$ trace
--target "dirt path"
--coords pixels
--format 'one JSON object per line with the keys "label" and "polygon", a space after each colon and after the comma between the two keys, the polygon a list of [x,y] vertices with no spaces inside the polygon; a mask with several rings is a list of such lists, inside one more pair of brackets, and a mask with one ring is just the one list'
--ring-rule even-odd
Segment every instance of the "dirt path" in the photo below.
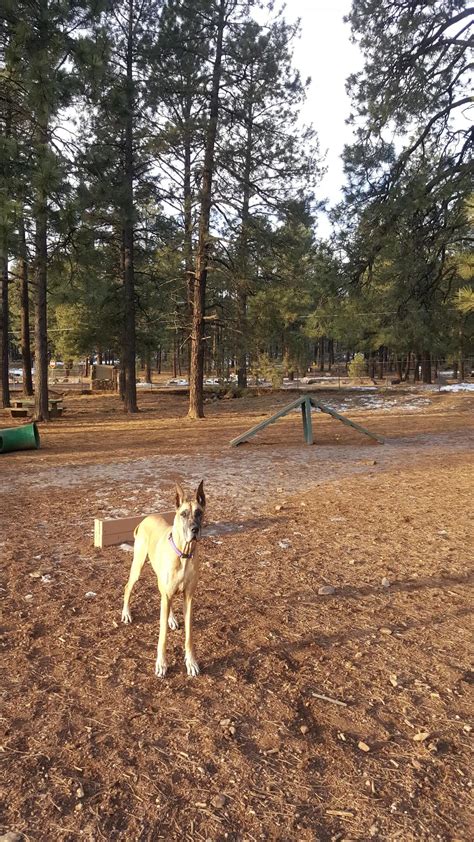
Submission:
{"label": "dirt path", "polygon": [[[438,396],[415,412],[354,410],[353,418],[388,437],[386,446],[376,446],[325,417],[317,421],[317,447],[305,448],[297,419],[282,421],[246,447],[229,451],[228,440],[288,400],[288,396],[267,396],[209,406],[209,417],[197,426],[180,418],[184,400],[171,396],[158,408],[152,395],[139,419],[125,420],[110,400],[70,398],[67,418],[42,430],[44,450],[0,457],[1,552],[4,562],[4,677],[1,688],[4,732],[0,752],[6,784],[0,831],[15,830],[32,840],[255,840],[461,840],[470,839],[468,819],[470,721],[469,622],[472,543],[472,397]],[[130,627],[120,625],[120,603],[131,555],[118,546],[99,551],[91,547],[91,525],[94,514],[128,514],[167,507],[175,478],[192,485],[204,476],[209,497],[209,517],[195,628],[203,674],[198,680],[187,679],[182,662],[182,631],[170,636],[170,677],[162,683],[152,675],[159,609],[154,580],[147,569],[134,594],[135,623]],[[334,595],[318,595],[321,585],[333,585]],[[344,703],[339,705],[318,698],[321,694]]]}

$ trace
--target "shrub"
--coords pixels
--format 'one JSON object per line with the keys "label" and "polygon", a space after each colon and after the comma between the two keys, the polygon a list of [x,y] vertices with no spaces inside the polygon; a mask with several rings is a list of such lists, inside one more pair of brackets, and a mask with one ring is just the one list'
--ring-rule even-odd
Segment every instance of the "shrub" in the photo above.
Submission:
{"label": "shrub", "polygon": [[259,379],[263,378],[271,383],[274,389],[280,389],[283,383],[283,365],[270,358],[267,354],[261,354],[255,367],[255,374]]}
{"label": "shrub", "polygon": [[363,378],[366,374],[366,364],[364,356],[362,353],[356,353],[353,359],[350,363],[348,367],[348,371],[349,375],[352,379],[358,379]]}

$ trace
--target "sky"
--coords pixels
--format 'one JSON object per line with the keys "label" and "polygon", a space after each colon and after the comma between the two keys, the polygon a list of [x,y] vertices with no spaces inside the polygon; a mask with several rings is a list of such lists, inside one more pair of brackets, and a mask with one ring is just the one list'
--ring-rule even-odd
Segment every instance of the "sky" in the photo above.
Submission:
{"label": "sky", "polygon": [[[310,76],[312,81],[302,113],[303,122],[312,123],[318,134],[321,152],[326,154],[327,173],[319,186],[317,199],[326,198],[330,206],[335,204],[342,198],[341,189],[344,179],[341,155],[344,144],[350,142],[352,137],[351,128],[344,123],[350,112],[350,101],[345,90],[345,82],[348,75],[362,68],[362,57],[357,46],[350,43],[350,26],[342,21],[350,9],[352,0],[288,0],[284,16],[288,21],[301,20],[301,37],[295,45],[294,64],[299,69],[303,79]],[[318,221],[318,233],[323,236],[329,236],[331,227],[326,217],[322,214]]]}

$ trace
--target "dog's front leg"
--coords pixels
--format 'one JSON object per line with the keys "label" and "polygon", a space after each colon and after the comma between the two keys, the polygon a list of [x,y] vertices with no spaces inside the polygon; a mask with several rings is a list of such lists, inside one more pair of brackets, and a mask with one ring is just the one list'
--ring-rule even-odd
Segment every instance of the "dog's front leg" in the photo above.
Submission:
{"label": "dog's front leg", "polygon": [[170,608],[170,600],[166,594],[161,594],[160,619],[160,628],[159,639],[157,649],[157,655],[155,668],[155,672],[158,677],[164,677],[167,671],[166,654],[166,646]]}
{"label": "dog's front leg", "polygon": [[192,631],[192,624],[193,604],[192,595],[185,592],[184,595],[184,612],[185,634],[185,662],[188,675],[193,676],[197,676],[200,671],[194,653]]}

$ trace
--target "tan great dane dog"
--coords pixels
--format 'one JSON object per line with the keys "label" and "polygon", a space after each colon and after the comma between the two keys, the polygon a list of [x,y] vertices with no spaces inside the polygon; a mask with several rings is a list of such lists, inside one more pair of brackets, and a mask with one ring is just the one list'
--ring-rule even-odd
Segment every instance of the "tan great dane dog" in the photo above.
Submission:
{"label": "tan great dane dog", "polygon": [[174,629],[179,628],[172,609],[172,601],[177,592],[183,592],[184,602],[185,646],[185,662],[188,675],[195,676],[199,674],[199,667],[194,654],[192,631],[193,596],[197,585],[199,569],[197,542],[200,534],[206,503],[202,480],[193,499],[188,501],[181,486],[176,485],[176,511],[174,517],[154,515],[146,517],[135,530],[134,554],[128,582],[125,588],[122,615],[122,621],[129,624],[132,620],[129,608],[131,592],[140,575],[143,566],[148,556],[156,576],[161,597],[160,620],[160,629],[155,670],[157,676],[164,677],[167,671],[166,652],[167,627]]}

